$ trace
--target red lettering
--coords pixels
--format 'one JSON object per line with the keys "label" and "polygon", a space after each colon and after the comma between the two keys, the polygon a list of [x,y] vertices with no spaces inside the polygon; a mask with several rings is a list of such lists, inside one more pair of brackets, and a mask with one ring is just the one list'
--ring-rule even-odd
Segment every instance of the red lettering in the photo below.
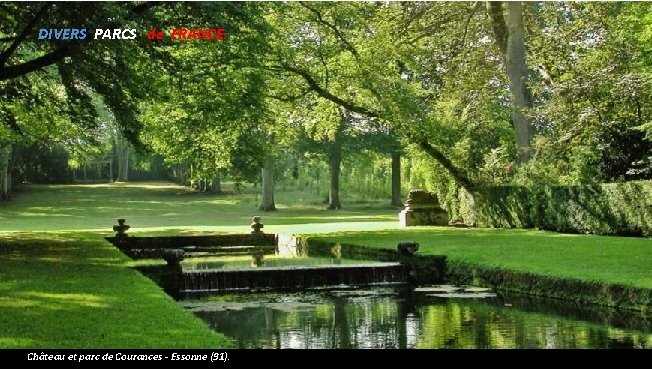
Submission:
{"label": "red lettering", "polygon": [[199,29],[198,32],[199,37],[204,40],[206,39],[210,39],[210,30],[208,29]]}
{"label": "red lettering", "polygon": [[214,40],[223,40],[227,38],[224,28],[208,28],[204,29],[202,28],[196,29],[192,28],[188,29],[184,28],[173,28],[171,34],[171,40],[180,39],[192,39],[196,40],[198,39],[207,40],[205,39]]}
{"label": "red lettering", "polygon": [[183,28],[173,28],[171,35],[171,39],[173,40],[175,39],[175,35],[178,39],[185,39],[187,38],[186,33],[187,33],[187,29]]}

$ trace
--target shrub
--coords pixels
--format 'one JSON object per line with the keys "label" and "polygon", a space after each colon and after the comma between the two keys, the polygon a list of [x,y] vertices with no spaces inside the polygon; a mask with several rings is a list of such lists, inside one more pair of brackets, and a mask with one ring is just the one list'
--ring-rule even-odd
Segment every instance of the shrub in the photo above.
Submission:
{"label": "shrub", "polygon": [[485,187],[474,193],[475,209],[469,208],[469,202],[461,202],[459,214],[465,214],[465,222],[470,223],[470,217],[474,216],[478,226],[483,227],[508,228],[536,228],[569,233],[585,233],[633,236],[652,236],[652,181],[636,181],[632,182],[579,186],[549,186],[535,187],[513,186],[495,186]]}

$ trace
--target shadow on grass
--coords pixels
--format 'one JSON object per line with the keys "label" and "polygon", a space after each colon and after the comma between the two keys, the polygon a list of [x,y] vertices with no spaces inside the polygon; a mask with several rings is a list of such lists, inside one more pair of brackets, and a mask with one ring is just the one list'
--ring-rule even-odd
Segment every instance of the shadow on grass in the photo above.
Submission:
{"label": "shadow on grass", "polygon": [[204,324],[182,309],[154,283],[134,270],[125,267],[127,258],[99,237],[90,233],[79,232],[67,234],[0,234],[0,348],[28,347],[33,348],[121,348],[192,347],[222,347],[230,345],[224,336],[210,331]]}
{"label": "shadow on grass", "polygon": [[381,204],[373,205],[352,205],[347,209],[339,211],[328,211],[319,206],[300,201],[290,206],[278,203],[279,211],[267,213],[257,210],[257,195],[248,194],[212,196],[205,195],[195,196],[195,192],[184,187],[158,183],[138,183],[131,184],[57,185],[32,185],[24,187],[23,191],[14,201],[0,205],[0,220],[4,231],[49,231],[60,230],[105,229],[110,232],[117,218],[126,218],[128,223],[134,228],[212,226],[217,227],[249,226],[252,215],[262,215],[264,224],[277,225],[320,223],[333,223],[351,221],[392,221],[397,219],[396,210]]}

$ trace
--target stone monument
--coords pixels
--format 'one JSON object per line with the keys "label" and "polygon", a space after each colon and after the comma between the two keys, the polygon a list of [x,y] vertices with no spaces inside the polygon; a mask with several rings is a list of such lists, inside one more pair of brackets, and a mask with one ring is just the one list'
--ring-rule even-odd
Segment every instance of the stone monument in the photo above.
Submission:
{"label": "stone monument", "polygon": [[427,225],[448,225],[448,214],[440,206],[437,196],[433,193],[420,189],[412,189],[409,193],[408,198],[405,204],[405,208],[399,214],[399,222],[401,227]]}

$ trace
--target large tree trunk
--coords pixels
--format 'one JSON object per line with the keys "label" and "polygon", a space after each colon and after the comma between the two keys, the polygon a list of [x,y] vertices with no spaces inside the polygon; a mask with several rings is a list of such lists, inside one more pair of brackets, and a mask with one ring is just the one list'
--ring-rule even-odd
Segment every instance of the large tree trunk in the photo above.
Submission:
{"label": "large tree trunk", "polygon": [[528,68],[526,62],[523,21],[522,23],[523,7],[521,2],[507,2],[506,7],[506,18],[503,12],[502,2],[491,2],[488,6],[497,43],[503,54],[509,80],[509,87],[512,105],[512,118],[515,131],[519,162],[523,163],[529,161],[531,154],[530,146],[535,130],[526,115],[527,110],[532,107],[532,95],[526,83],[528,75]]}
{"label": "large tree trunk", "polygon": [[219,173],[215,175],[214,175],[211,181],[211,192],[216,194],[220,194],[222,193],[221,186],[221,181]]}
{"label": "large tree trunk", "polygon": [[272,154],[268,154],[265,159],[264,166],[262,170],[262,202],[259,209],[265,211],[272,211],[276,210],[274,202],[274,162]]}
{"label": "large tree trunk", "polygon": [[401,195],[401,155],[399,151],[394,151],[391,155],[392,162],[391,163],[391,186],[392,190],[391,197],[391,205],[396,206],[402,206]]}
{"label": "large tree trunk", "polygon": [[11,184],[9,163],[12,150],[12,146],[9,144],[0,147],[0,199],[6,199],[9,197],[9,193],[11,189]]}
{"label": "large tree trunk", "polygon": [[339,181],[341,166],[342,149],[340,144],[334,143],[329,151],[330,186],[329,191],[329,199],[328,210],[334,210],[341,209],[341,205],[339,195]]}
{"label": "large tree trunk", "polygon": [[117,171],[117,182],[128,182],[129,164],[129,147],[128,143],[121,137],[116,140],[116,152],[118,168]]}

